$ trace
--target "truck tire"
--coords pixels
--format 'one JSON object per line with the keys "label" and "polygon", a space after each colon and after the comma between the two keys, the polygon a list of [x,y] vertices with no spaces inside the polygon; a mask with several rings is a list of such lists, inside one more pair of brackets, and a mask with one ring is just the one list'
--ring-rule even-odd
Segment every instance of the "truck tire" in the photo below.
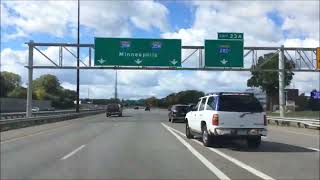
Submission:
{"label": "truck tire", "polygon": [[186,121],[186,137],[189,139],[191,139],[195,137],[193,136],[189,126],[188,123],[188,121]]}
{"label": "truck tire", "polygon": [[248,137],[247,140],[247,144],[249,148],[258,148],[261,144],[261,136],[257,136],[253,137]]}
{"label": "truck tire", "polygon": [[202,140],[203,144],[205,147],[209,147],[211,145],[212,141],[212,137],[208,132],[206,125],[203,125],[202,130]]}

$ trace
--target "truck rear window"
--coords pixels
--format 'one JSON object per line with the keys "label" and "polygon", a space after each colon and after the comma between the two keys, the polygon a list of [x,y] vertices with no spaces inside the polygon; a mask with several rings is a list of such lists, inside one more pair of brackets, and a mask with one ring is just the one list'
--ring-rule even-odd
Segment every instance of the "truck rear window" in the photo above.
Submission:
{"label": "truck rear window", "polygon": [[241,112],[261,112],[264,110],[263,109],[260,103],[254,96],[248,95],[224,95],[220,96],[218,104],[218,111],[222,111]]}

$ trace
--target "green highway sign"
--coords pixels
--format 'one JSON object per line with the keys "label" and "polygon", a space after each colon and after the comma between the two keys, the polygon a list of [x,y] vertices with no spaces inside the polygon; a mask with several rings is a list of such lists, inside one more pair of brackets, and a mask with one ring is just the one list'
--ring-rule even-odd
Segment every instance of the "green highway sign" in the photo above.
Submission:
{"label": "green highway sign", "polygon": [[205,40],[205,66],[208,67],[243,67],[243,41],[235,40]]}
{"label": "green highway sign", "polygon": [[95,38],[95,56],[94,60],[95,66],[170,66],[174,67],[181,66],[181,40],[177,39],[143,39],[121,38]]}
{"label": "green highway sign", "polygon": [[231,33],[221,32],[223,33],[218,33],[218,39],[223,39],[238,40],[243,40],[243,33]]}

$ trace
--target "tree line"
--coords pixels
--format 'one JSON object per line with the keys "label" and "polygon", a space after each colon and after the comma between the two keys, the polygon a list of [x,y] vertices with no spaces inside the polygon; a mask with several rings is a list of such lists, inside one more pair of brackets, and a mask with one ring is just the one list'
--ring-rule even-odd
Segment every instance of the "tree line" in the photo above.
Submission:
{"label": "tree line", "polygon": [[151,97],[143,99],[131,100],[130,99],[126,100],[122,99],[123,100],[111,98],[112,99],[81,99],[82,103],[90,103],[100,105],[106,105],[112,103],[119,103],[123,105],[124,106],[145,106],[160,107],[165,108],[169,107],[174,104],[196,104],[198,101],[200,97],[204,96],[204,92],[195,90],[184,90],[186,91],[181,91],[176,93],[172,93],[167,96],[163,98]]}
{"label": "tree line", "polygon": [[186,91],[181,91],[176,93],[172,93],[167,96],[163,98],[150,97],[150,98],[135,100],[126,100],[124,101],[124,105],[136,105],[147,106],[158,107],[167,108],[175,104],[195,104],[198,102],[199,98],[205,95],[204,92],[195,90],[184,90]]}
{"label": "tree line", "polygon": [[[49,100],[52,102],[52,106],[58,108],[68,108],[74,106],[74,101],[76,98],[76,91],[65,89],[62,87],[57,77],[49,74],[45,74],[34,80],[33,79],[32,85],[33,89],[32,93],[33,99],[38,100]],[[21,77],[17,74],[11,72],[3,71],[0,75],[0,82],[1,86],[0,93],[0,97],[19,98],[27,98],[27,88],[23,87],[22,84]]]}

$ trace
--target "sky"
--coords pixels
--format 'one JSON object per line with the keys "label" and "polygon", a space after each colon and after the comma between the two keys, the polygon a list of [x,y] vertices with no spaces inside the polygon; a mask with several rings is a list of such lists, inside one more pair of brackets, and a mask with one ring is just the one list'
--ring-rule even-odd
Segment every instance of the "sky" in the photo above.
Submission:
{"label": "sky", "polygon": [[[141,1],[100,1],[80,1],[80,43],[94,43],[94,37],[162,38],[171,39],[182,39],[182,45],[204,45],[204,39],[217,39],[217,32],[244,32],[244,46],[262,46],[309,47],[314,48],[320,46],[319,41],[319,1],[227,1]],[[24,66],[28,64],[28,46],[24,43],[31,40],[38,42],[77,43],[77,1],[47,1],[43,0],[33,1],[1,0],[1,71],[8,71],[20,74],[25,87],[27,82],[27,70]],[[223,71],[216,72],[192,71],[164,71],[118,70],[118,94],[120,99],[136,99],[154,96],[159,98],[164,97],[171,93],[189,89],[201,90],[205,92],[222,91],[242,91],[247,89],[247,80],[250,76],[250,72],[239,72]],[[114,86],[115,72],[111,70],[81,70],[80,75],[80,98],[112,98],[114,94]],[[319,73],[296,72],[289,88],[298,88],[301,93],[309,94],[312,89],[319,89]],[[76,90],[76,70],[34,69],[34,78],[50,73],[57,76],[61,84],[64,88]],[[54,47],[45,47],[40,49],[57,63],[59,49]],[[34,56],[34,65],[50,65],[49,61],[35,51]],[[64,65],[75,65],[76,59],[64,49]],[[182,67],[197,67],[197,53],[184,63]],[[88,63],[88,50],[81,50],[79,57]],[[182,59],[193,51],[182,50]],[[245,67],[250,67],[250,62],[245,61]],[[77,49],[71,49],[75,54]]]}

